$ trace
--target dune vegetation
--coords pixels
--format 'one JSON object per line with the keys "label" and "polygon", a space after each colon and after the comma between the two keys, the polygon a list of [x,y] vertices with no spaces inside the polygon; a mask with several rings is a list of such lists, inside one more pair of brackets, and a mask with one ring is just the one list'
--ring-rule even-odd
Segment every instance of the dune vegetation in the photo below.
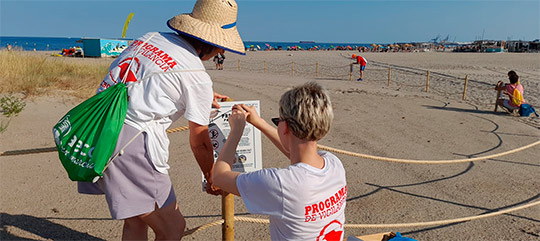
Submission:
{"label": "dune vegetation", "polygon": [[95,94],[97,87],[105,75],[112,60],[110,59],[103,60],[99,59],[83,59],[68,57],[55,57],[45,53],[36,52],[27,52],[18,50],[8,51],[3,49],[0,53],[0,94],[16,94],[24,97],[52,94],[59,92],[81,98],[87,98]]}

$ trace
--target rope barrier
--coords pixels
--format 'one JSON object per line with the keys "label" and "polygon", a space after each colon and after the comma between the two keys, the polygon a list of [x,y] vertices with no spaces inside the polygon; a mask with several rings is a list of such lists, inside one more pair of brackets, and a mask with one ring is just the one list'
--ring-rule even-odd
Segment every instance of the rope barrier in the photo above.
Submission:
{"label": "rope barrier", "polygon": [[[391,158],[371,155],[359,153],[352,152],[340,149],[330,147],[318,144],[319,149],[341,154],[368,159],[391,162],[414,164],[449,164],[465,162],[469,162],[489,159],[498,157],[510,154],[521,151],[540,144],[540,140],[535,142],[515,149],[500,153],[479,157],[463,159],[449,160],[415,160],[405,159]],[[4,152],[0,152],[0,156],[20,155],[55,151],[58,149],[55,147],[48,147],[46,148],[42,148],[28,149],[8,151]],[[166,130],[167,134],[188,130],[190,126],[186,126],[188,125],[170,129]]]}
{"label": "rope barrier", "polygon": [[[294,63],[297,68],[294,69],[294,74],[304,76],[312,75],[310,68],[314,65],[316,66],[315,75],[316,77],[341,78],[350,78],[350,75],[345,74],[341,75],[336,75],[320,73],[319,68],[321,70],[330,69],[330,72],[348,72],[349,70],[350,64],[337,66],[327,66],[316,63],[315,64],[309,63],[304,64]],[[252,61],[246,64],[242,61],[242,70],[245,70],[253,72],[261,72],[261,71],[279,74],[291,73],[290,67],[292,63],[287,63],[279,64],[268,61],[261,62],[259,61]],[[395,71],[401,74],[416,76],[426,75],[426,70],[418,68],[385,63],[376,61],[372,61],[372,66],[369,71],[374,72],[383,71],[390,67]],[[442,80],[444,82],[458,85],[462,85],[461,81],[465,79],[464,77],[454,76],[443,73],[430,71],[434,86]],[[491,90],[493,88],[489,82],[477,80],[470,80],[469,85],[474,84],[478,86],[470,86],[469,89],[476,89],[473,91]],[[224,65],[229,69],[235,69],[239,67],[236,63],[228,62]],[[268,67],[264,69],[259,68],[253,68],[253,66],[259,66],[263,64]],[[424,85],[413,86],[405,85],[400,86],[415,87],[424,87]],[[443,93],[445,94],[442,96],[452,96],[456,94]],[[341,55],[346,59],[350,60],[350,57]],[[469,96],[474,99],[474,94]],[[276,70],[282,68],[286,70]],[[298,69],[298,67],[303,67],[302,69]],[[270,67],[278,67],[273,69]]]}
{"label": "rope barrier", "polygon": [[521,151],[540,144],[540,140],[533,143],[515,149],[500,153],[479,157],[463,159],[449,160],[412,160],[406,159],[390,158],[371,155],[351,152],[318,144],[318,149],[326,150],[334,153],[338,153],[361,158],[383,161],[413,164],[447,164],[476,161],[490,159],[502,156]]}
{"label": "rope barrier", "polygon": [[433,221],[410,223],[406,223],[384,224],[345,224],[344,227],[347,228],[388,228],[407,227],[430,226],[442,225],[454,223],[474,220],[491,217],[523,209],[531,207],[540,204],[540,200],[535,202],[534,202],[515,207],[514,208],[504,209],[496,212],[479,215],[460,218],[444,220]]}
{"label": "rope barrier", "polygon": [[[208,228],[215,226],[220,225],[224,223],[224,220],[222,219],[220,220],[214,221],[214,222],[202,225],[192,229],[187,230],[184,232],[184,236],[192,235],[193,234],[199,231],[201,231]],[[235,218],[236,220],[236,217]]]}
{"label": "rope barrier", "polygon": [[[344,228],[358,229],[363,228],[403,228],[408,227],[431,226],[444,225],[454,223],[476,220],[500,215],[524,209],[535,206],[540,204],[540,200],[538,201],[524,204],[520,206],[509,208],[494,212],[478,215],[460,218],[432,221],[423,222],[405,223],[381,224],[344,224]],[[205,229],[225,223],[223,219],[221,219],[186,231],[184,234],[186,236]],[[241,217],[235,216],[234,219],[235,221],[256,223],[263,224],[268,224],[270,223],[269,219],[254,218],[246,217]]]}
{"label": "rope barrier", "polygon": [[176,127],[178,128],[169,129],[165,132],[169,133],[167,134],[172,133],[182,131],[188,130],[189,128],[189,127],[187,124],[186,126]]}
{"label": "rope barrier", "polygon": [[57,148],[55,147],[48,147],[44,148],[36,148],[32,149],[14,150],[10,151],[0,152],[0,156],[8,156],[17,155],[32,154],[50,152],[57,151]]}

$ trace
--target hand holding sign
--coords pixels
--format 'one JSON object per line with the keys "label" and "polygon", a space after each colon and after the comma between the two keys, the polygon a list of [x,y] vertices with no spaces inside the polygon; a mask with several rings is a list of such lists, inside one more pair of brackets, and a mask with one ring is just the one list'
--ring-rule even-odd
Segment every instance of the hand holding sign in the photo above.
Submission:
{"label": "hand holding sign", "polygon": [[[214,109],[210,118],[209,135],[214,151],[214,160],[218,157],[225,143],[227,138],[231,132],[241,133],[241,138],[236,150],[235,159],[232,169],[239,172],[248,172],[262,169],[262,158],[261,135],[260,131],[251,124],[245,122],[255,121],[261,118],[257,114],[259,107],[259,101],[237,101],[235,102],[220,102],[221,109]],[[206,191],[206,181],[203,175],[203,191]]]}

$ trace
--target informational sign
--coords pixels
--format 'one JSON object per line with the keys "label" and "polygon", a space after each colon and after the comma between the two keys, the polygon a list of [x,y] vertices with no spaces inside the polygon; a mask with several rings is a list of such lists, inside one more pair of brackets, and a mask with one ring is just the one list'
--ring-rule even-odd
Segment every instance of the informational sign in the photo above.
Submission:
{"label": "informational sign", "polygon": [[[236,150],[235,161],[232,166],[232,171],[243,172],[249,172],[262,169],[262,155],[261,134],[259,130],[247,122],[245,128]],[[260,113],[260,105],[258,100],[252,101],[243,101],[219,102],[221,109],[212,109],[209,127],[209,134],[214,152],[214,161],[216,161],[223,147],[230,132],[230,128],[228,118],[232,112],[232,106],[238,104],[244,104],[254,106],[258,113]],[[206,191],[206,180],[203,175],[203,191]]]}

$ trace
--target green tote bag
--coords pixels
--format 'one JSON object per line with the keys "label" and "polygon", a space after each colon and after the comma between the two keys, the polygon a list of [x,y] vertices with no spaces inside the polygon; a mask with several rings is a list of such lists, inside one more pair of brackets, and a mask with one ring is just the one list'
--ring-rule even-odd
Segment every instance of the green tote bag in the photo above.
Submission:
{"label": "green tote bag", "polygon": [[53,133],[60,160],[67,172],[70,179],[74,181],[83,181],[87,182],[94,181],[103,175],[103,172],[116,146],[119,134],[123,126],[127,110],[127,89],[125,83],[119,83],[112,86],[90,98],[69,111],[53,128]]}
{"label": "green tote bag", "polygon": [[[115,149],[120,132],[123,126],[127,111],[128,103],[126,81],[128,75],[126,72],[121,81],[90,98],[69,111],[53,128],[53,134],[54,138],[61,162],[67,172],[70,179],[74,181],[95,182],[103,176],[103,172],[108,165],[116,156],[111,157]],[[138,47],[131,57],[133,58],[146,43],[158,33],[154,33]],[[133,60],[129,65],[128,70],[132,68]]]}

